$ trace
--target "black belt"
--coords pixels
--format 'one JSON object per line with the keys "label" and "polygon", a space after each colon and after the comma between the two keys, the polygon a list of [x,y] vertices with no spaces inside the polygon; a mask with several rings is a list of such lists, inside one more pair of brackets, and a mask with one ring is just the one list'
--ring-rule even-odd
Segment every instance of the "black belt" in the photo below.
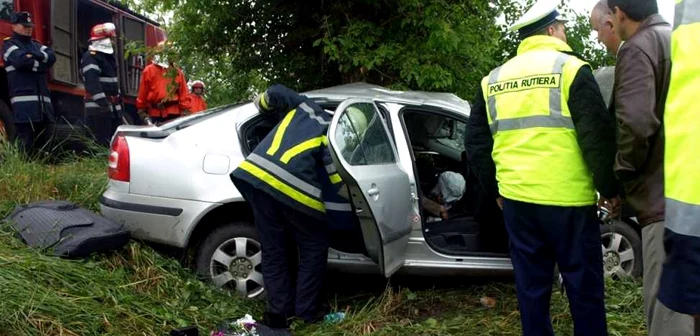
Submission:
{"label": "black belt", "polygon": [[179,105],[179,101],[174,101],[163,102],[156,104],[152,104],[151,107],[157,109],[162,110],[167,108],[170,107]]}

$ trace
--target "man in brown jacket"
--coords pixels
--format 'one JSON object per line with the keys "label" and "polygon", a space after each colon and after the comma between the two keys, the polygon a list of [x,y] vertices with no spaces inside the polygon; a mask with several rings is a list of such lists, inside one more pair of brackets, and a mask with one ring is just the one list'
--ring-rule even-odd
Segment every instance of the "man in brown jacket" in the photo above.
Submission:
{"label": "man in brown jacket", "polygon": [[665,256],[663,241],[664,235],[664,182],[663,167],[664,157],[663,114],[670,75],[670,41],[671,27],[658,13],[657,0],[608,0],[608,6],[612,10],[614,30],[624,42],[617,56],[614,97],[615,113],[618,123],[618,153],[616,157],[615,170],[624,186],[627,202],[637,211],[637,218],[642,227],[644,282],[644,304],[649,335],[693,335],[693,320],[690,316],[675,313],[656,300],[659,280]]}

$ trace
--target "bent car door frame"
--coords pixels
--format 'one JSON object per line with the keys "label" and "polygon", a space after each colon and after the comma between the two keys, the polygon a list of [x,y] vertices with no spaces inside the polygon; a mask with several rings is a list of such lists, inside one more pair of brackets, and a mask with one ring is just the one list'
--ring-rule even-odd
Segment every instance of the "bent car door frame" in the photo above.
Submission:
{"label": "bent car door frame", "polygon": [[[411,229],[413,211],[409,177],[401,167],[394,142],[381,113],[372,100],[366,99],[349,99],[341,103],[335,111],[328,133],[330,152],[338,172],[350,191],[350,197],[358,217],[369,256],[379,265],[381,273],[388,277],[402,267],[405,261],[405,253]],[[367,130],[361,134],[352,133],[356,130],[349,122],[347,107],[364,107]],[[358,152],[366,157],[354,163]],[[348,136],[355,138],[351,145],[346,140]],[[352,154],[347,151],[351,146]]]}

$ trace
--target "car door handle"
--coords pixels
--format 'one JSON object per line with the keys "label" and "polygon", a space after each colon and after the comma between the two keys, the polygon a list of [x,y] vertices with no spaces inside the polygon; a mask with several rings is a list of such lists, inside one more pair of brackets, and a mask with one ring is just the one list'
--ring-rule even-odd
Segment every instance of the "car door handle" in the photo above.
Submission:
{"label": "car door handle", "polygon": [[373,196],[371,197],[376,197],[380,192],[378,188],[375,187],[368,190],[368,195]]}

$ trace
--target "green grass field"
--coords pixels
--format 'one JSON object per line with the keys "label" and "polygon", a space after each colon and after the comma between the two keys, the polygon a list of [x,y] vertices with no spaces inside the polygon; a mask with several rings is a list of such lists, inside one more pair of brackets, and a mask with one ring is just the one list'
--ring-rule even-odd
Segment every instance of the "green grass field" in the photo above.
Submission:
{"label": "green grass field", "polygon": [[[201,335],[207,335],[220,321],[242,317],[247,312],[259,319],[264,306],[262,302],[243,300],[205,284],[177,261],[160,255],[148,246],[134,241],[119,251],[85,260],[64,260],[28,248],[5,227],[0,232],[0,335],[165,335],[173,328],[197,324]],[[329,286],[330,305],[337,310],[347,311],[349,315],[343,322],[333,325],[293,325],[294,333],[300,335],[516,335],[521,333],[514,287],[507,281],[482,281],[477,285],[467,285],[468,279],[425,278],[419,286],[393,281],[390,287],[381,280],[372,280],[378,285],[354,289],[355,281],[343,281]],[[71,159],[55,165],[39,162],[26,162],[11,150],[5,150],[0,163],[0,213],[4,218],[19,203],[50,199],[69,200],[97,211],[97,199],[106,185],[106,155]],[[629,281],[607,283],[608,326],[611,335],[645,335],[640,283]],[[556,335],[572,335],[572,324],[566,300],[556,291],[552,300],[552,316]],[[496,299],[496,307],[485,309],[479,301],[484,295]]]}

